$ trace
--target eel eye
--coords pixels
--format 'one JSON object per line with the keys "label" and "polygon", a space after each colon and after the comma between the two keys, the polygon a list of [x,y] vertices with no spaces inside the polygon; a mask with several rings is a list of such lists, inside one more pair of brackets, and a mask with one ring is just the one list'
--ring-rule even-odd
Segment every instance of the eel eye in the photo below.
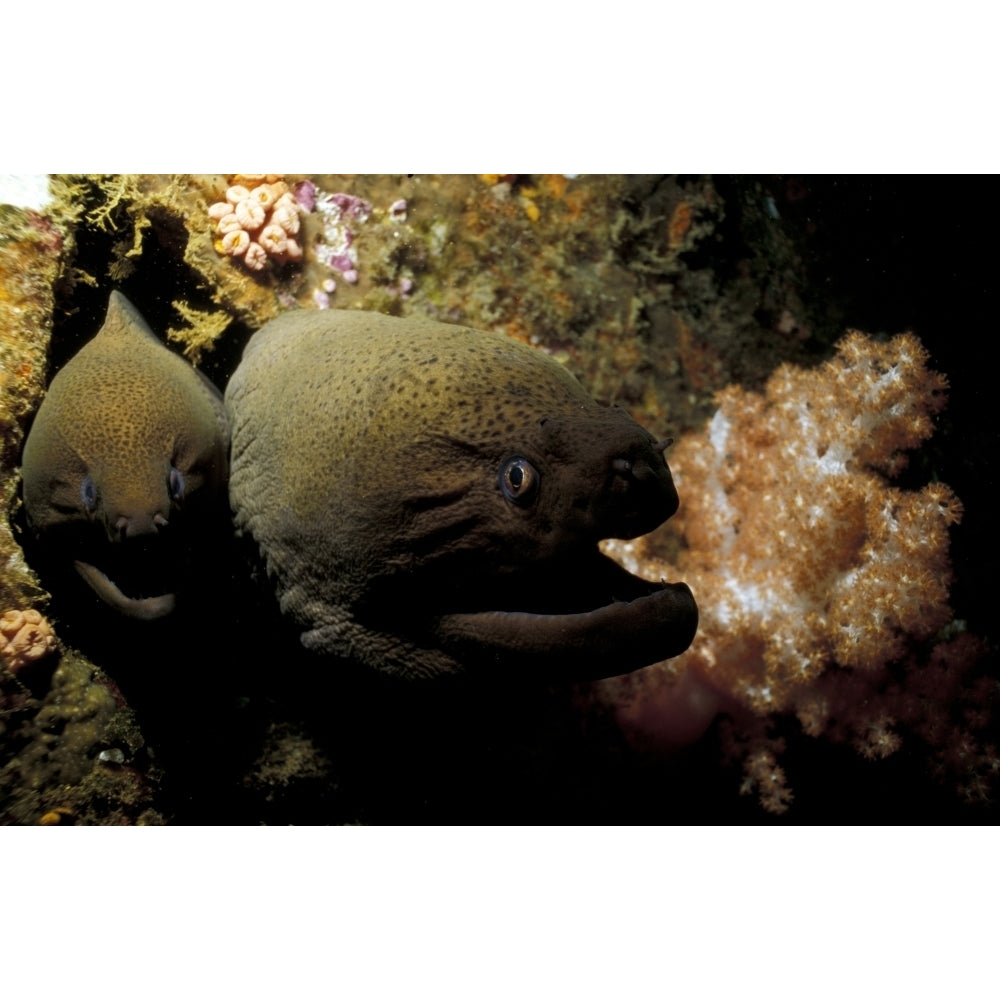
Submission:
{"label": "eel eye", "polygon": [[534,498],[537,492],[540,478],[536,469],[526,458],[516,456],[508,459],[501,465],[498,478],[501,491],[507,499],[519,505],[524,506],[530,503]]}
{"label": "eel eye", "polygon": [[87,511],[92,513],[97,508],[97,488],[91,476],[87,475],[82,481],[81,486],[81,499]]}
{"label": "eel eye", "polygon": [[168,478],[168,487],[170,496],[173,501],[179,501],[183,498],[185,490],[185,484],[183,475],[176,467],[172,466]]}

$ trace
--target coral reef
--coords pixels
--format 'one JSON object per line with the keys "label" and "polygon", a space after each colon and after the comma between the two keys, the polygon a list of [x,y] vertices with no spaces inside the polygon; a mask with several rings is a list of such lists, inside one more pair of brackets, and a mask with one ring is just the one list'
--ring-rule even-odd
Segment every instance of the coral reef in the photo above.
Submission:
{"label": "coral reef", "polygon": [[[704,548],[704,567],[693,550],[698,495],[711,511],[723,492],[698,485],[697,440],[707,465],[708,435],[695,433],[716,412],[715,394],[729,383],[759,392],[782,361],[804,366],[828,355],[845,326],[880,331],[914,326],[954,382],[950,404],[913,466],[890,484],[894,463],[866,470],[897,505],[895,516],[864,508],[892,541],[877,558],[857,506],[848,511],[859,582],[907,557],[911,521],[926,525],[938,555],[951,534],[955,581],[925,578],[899,607],[885,595],[889,663],[863,666],[879,646],[857,600],[849,607],[809,605],[810,585],[781,582],[804,570],[770,503],[742,522],[740,534],[714,528],[738,564],[744,534],[771,534],[789,573],[773,572],[760,603],[787,606],[789,627],[798,611],[849,626],[815,645],[780,645],[781,619],[761,617],[760,634],[739,640],[717,623],[714,668],[647,671],[603,691],[631,732],[696,742],[682,755],[634,753],[607,712],[581,715],[563,691],[562,729],[546,726],[544,751],[511,737],[527,767],[499,768],[492,782],[479,768],[496,759],[441,731],[442,760],[477,759],[463,782],[406,797],[413,783],[395,782],[382,811],[364,809],[379,793],[374,781],[354,785],[360,815],[409,820],[465,809],[469,790],[478,790],[484,816],[625,819],[706,816],[705,786],[711,784],[720,815],[759,816],[718,759],[717,736],[744,772],[742,788],[778,811],[798,794],[791,818],[812,814],[842,820],[812,764],[814,751],[866,774],[958,773],[963,799],[980,803],[989,792],[997,755],[986,735],[998,686],[972,632],[990,631],[988,599],[994,574],[984,493],[997,447],[985,366],[959,330],[988,329],[993,309],[978,243],[961,239],[960,212],[938,212],[932,205],[992,204],[969,178],[898,187],[891,180],[487,174],[481,175],[283,175],[298,204],[300,262],[253,271],[218,249],[208,211],[237,183],[249,192],[269,179],[224,175],[111,175],[50,177],[51,201],[31,211],[0,205],[0,608],[34,609],[55,624],[63,652],[17,674],[0,670],[0,822],[155,822],[156,762],[169,759],[148,704],[129,708],[108,686],[132,669],[158,684],[151,659],[169,674],[192,746],[201,798],[179,781],[195,822],[222,789],[218,758],[241,749],[266,779],[246,786],[248,798],[274,800],[266,819],[286,823],[316,787],[342,801],[331,775],[306,769],[303,781],[270,780],[299,755],[326,754],[350,784],[350,770],[313,729],[253,745],[223,734],[233,718],[271,725],[269,702],[234,686],[240,709],[230,716],[205,698],[205,679],[236,660],[241,679],[261,661],[253,613],[226,614],[228,641],[251,635],[248,647],[222,656],[153,642],[155,656],[99,625],[75,626],[64,613],[89,611],[50,600],[18,545],[17,465],[24,433],[49,378],[91,337],[114,287],[133,298],[178,349],[221,385],[230,376],[249,333],[289,307],[363,309],[495,329],[544,349],[658,435],[680,439],[668,457],[680,476],[680,527],[618,550],[651,575],[681,573],[695,586],[707,628],[713,605],[747,617],[749,591]],[[391,772],[401,744],[421,782],[432,773],[415,760],[426,733],[404,745],[395,732],[371,733]],[[736,417],[758,397],[732,388],[727,446],[758,439]],[[781,453],[773,441],[739,460],[759,484]],[[684,813],[682,761],[693,754],[702,762]],[[967,505],[957,531],[952,495],[934,482],[933,465]],[[793,505],[782,515],[797,533],[807,512]],[[567,750],[576,736],[588,749],[585,766]],[[926,554],[924,565],[947,574],[947,560]],[[576,805],[558,814],[571,786],[578,790]],[[756,509],[747,490],[733,490],[748,512]],[[969,623],[945,621],[948,603]],[[669,761],[669,791],[655,768]],[[310,816],[352,816],[324,806]],[[509,702],[521,713],[535,692]],[[894,778],[864,777],[885,791]],[[850,568],[839,567],[846,602]],[[806,664],[798,678],[792,648]],[[207,704],[197,722],[185,713]],[[845,463],[853,474],[863,450]],[[889,755],[877,768],[863,759]],[[707,740],[696,737],[716,717]],[[824,546],[841,536],[819,533]]]}
{"label": "coral reef", "polygon": [[[702,433],[684,436],[669,458],[683,506],[674,523],[682,546],[672,560],[667,533],[606,546],[629,569],[652,578],[685,579],[694,590],[702,617],[693,647],[676,660],[603,684],[623,725],[654,739],[686,739],[670,732],[678,724],[706,725],[717,709],[756,714],[795,712],[806,734],[851,740],[866,756],[885,756],[899,748],[902,725],[943,747],[951,740],[971,739],[968,731],[945,726],[941,715],[960,675],[975,662],[979,644],[950,621],[948,527],[961,519],[962,504],[947,486],[936,481],[912,492],[889,483],[906,465],[906,453],[931,435],[934,415],[945,405],[946,378],[926,367],[927,355],[917,338],[908,332],[881,344],[853,330],[839,343],[835,358],[812,370],[784,364],[771,376],[763,396],[732,386],[717,394],[718,409]],[[765,807],[781,812],[790,799],[772,746],[744,739],[745,790],[756,788]],[[996,769],[996,753],[980,749],[982,767]],[[930,643],[930,661],[916,655],[921,643]],[[885,673],[894,664],[906,674],[902,679]]]}

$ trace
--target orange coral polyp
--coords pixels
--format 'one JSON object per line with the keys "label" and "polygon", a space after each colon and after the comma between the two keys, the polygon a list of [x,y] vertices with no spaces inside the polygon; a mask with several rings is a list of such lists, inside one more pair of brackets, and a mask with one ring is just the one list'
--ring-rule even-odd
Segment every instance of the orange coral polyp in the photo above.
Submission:
{"label": "orange coral polyp", "polygon": [[262,229],[258,237],[258,241],[267,253],[273,255],[280,255],[286,253],[288,246],[287,236],[284,229],[278,225],[268,225]]}
{"label": "orange coral polyp", "polygon": [[265,208],[259,203],[248,197],[235,205],[235,215],[241,226],[251,233],[263,226],[266,216]]}
{"label": "orange coral polyp", "polygon": [[272,207],[277,197],[271,185],[264,184],[256,187],[250,193],[250,198],[266,210]]}
{"label": "orange coral polyp", "polygon": [[243,259],[247,267],[253,270],[263,270],[267,263],[267,254],[264,248],[259,244],[255,242],[250,242],[247,247]]}
{"label": "orange coral polyp", "polygon": [[272,213],[271,220],[273,224],[280,226],[287,235],[292,236],[296,235],[299,231],[300,225],[298,213],[294,208],[284,204],[278,204],[274,209]]}
{"label": "orange coral polyp", "polygon": [[251,241],[248,233],[239,228],[226,234],[222,241],[222,248],[224,253],[233,256],[238,256],[244,254],[247,250]]}
{"label": "orange coral polyp", "polygon": [[240,230],[242,226],[236,214],[231,212],[220,218],[217,224],[216,231],[221,235],[226,235],[232,232]]}

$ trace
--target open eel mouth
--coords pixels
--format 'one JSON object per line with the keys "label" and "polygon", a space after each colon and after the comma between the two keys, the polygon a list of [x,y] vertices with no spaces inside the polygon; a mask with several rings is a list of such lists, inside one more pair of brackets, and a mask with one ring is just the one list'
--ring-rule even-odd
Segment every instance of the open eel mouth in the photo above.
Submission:
{"label": "open eel mouth", "polygon": [[176,548],[166,536],[158,535],[92,545],[79,553],[73,564],[78,573],[103,601],[123,615],[140,620],[154,620],[172,613],[176,604],[175,594],[181,564]]}
{"label": "open eel mouth", "polygon": [[540,580],[521,606],[505,610],[469,611],[446,614],[437,619],[433,629],[440,646],[458,659],[487,659],[506,669],[522,668],[555,679],[577,681],[592,680],[619,675],[677,656],[689,647],[697,630],[698,612],[692,593],[685,583],[653,584],[632,575],[604,555],[598,555],[598,561],[561,577],[561,582]]}

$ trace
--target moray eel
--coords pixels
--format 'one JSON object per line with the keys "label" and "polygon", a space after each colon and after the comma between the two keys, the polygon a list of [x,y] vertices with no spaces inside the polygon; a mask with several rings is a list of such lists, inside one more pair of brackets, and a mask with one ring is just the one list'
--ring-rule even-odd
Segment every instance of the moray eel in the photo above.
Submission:
{"label": "moray eel", "polygon": [[123,614],[140,619],[156,619],[173,611],[186,544],[197,544],[197,532],[221,501],[225,510],[228,434],[221,394],[203,375],[161,343],[126,297],[112,291],[104,326],[54,377],[27,437],[22,458],[23,501],[28,524],[42,548],[59,563],[71,562],[82,577],[103,600]]}
{"label": "moray eel", "polygon": [[293,621],[306,648],[406,677],[426,677],[495,666],[554,679],[584,679],[619,674],[677,655],[691,643],[697,626],[697,608],[686,584],[651,584],[634,577],[599,551],[598,541],[646,534],[675,512],[679,502],[660,444],[621,409],[598,404],[555,359],[501,334],[364,312],[303,310],[286,313],[262,327],[249,342],[224,395],[232,433],[230,500],[239,534],[255,541],[283,613]]}

